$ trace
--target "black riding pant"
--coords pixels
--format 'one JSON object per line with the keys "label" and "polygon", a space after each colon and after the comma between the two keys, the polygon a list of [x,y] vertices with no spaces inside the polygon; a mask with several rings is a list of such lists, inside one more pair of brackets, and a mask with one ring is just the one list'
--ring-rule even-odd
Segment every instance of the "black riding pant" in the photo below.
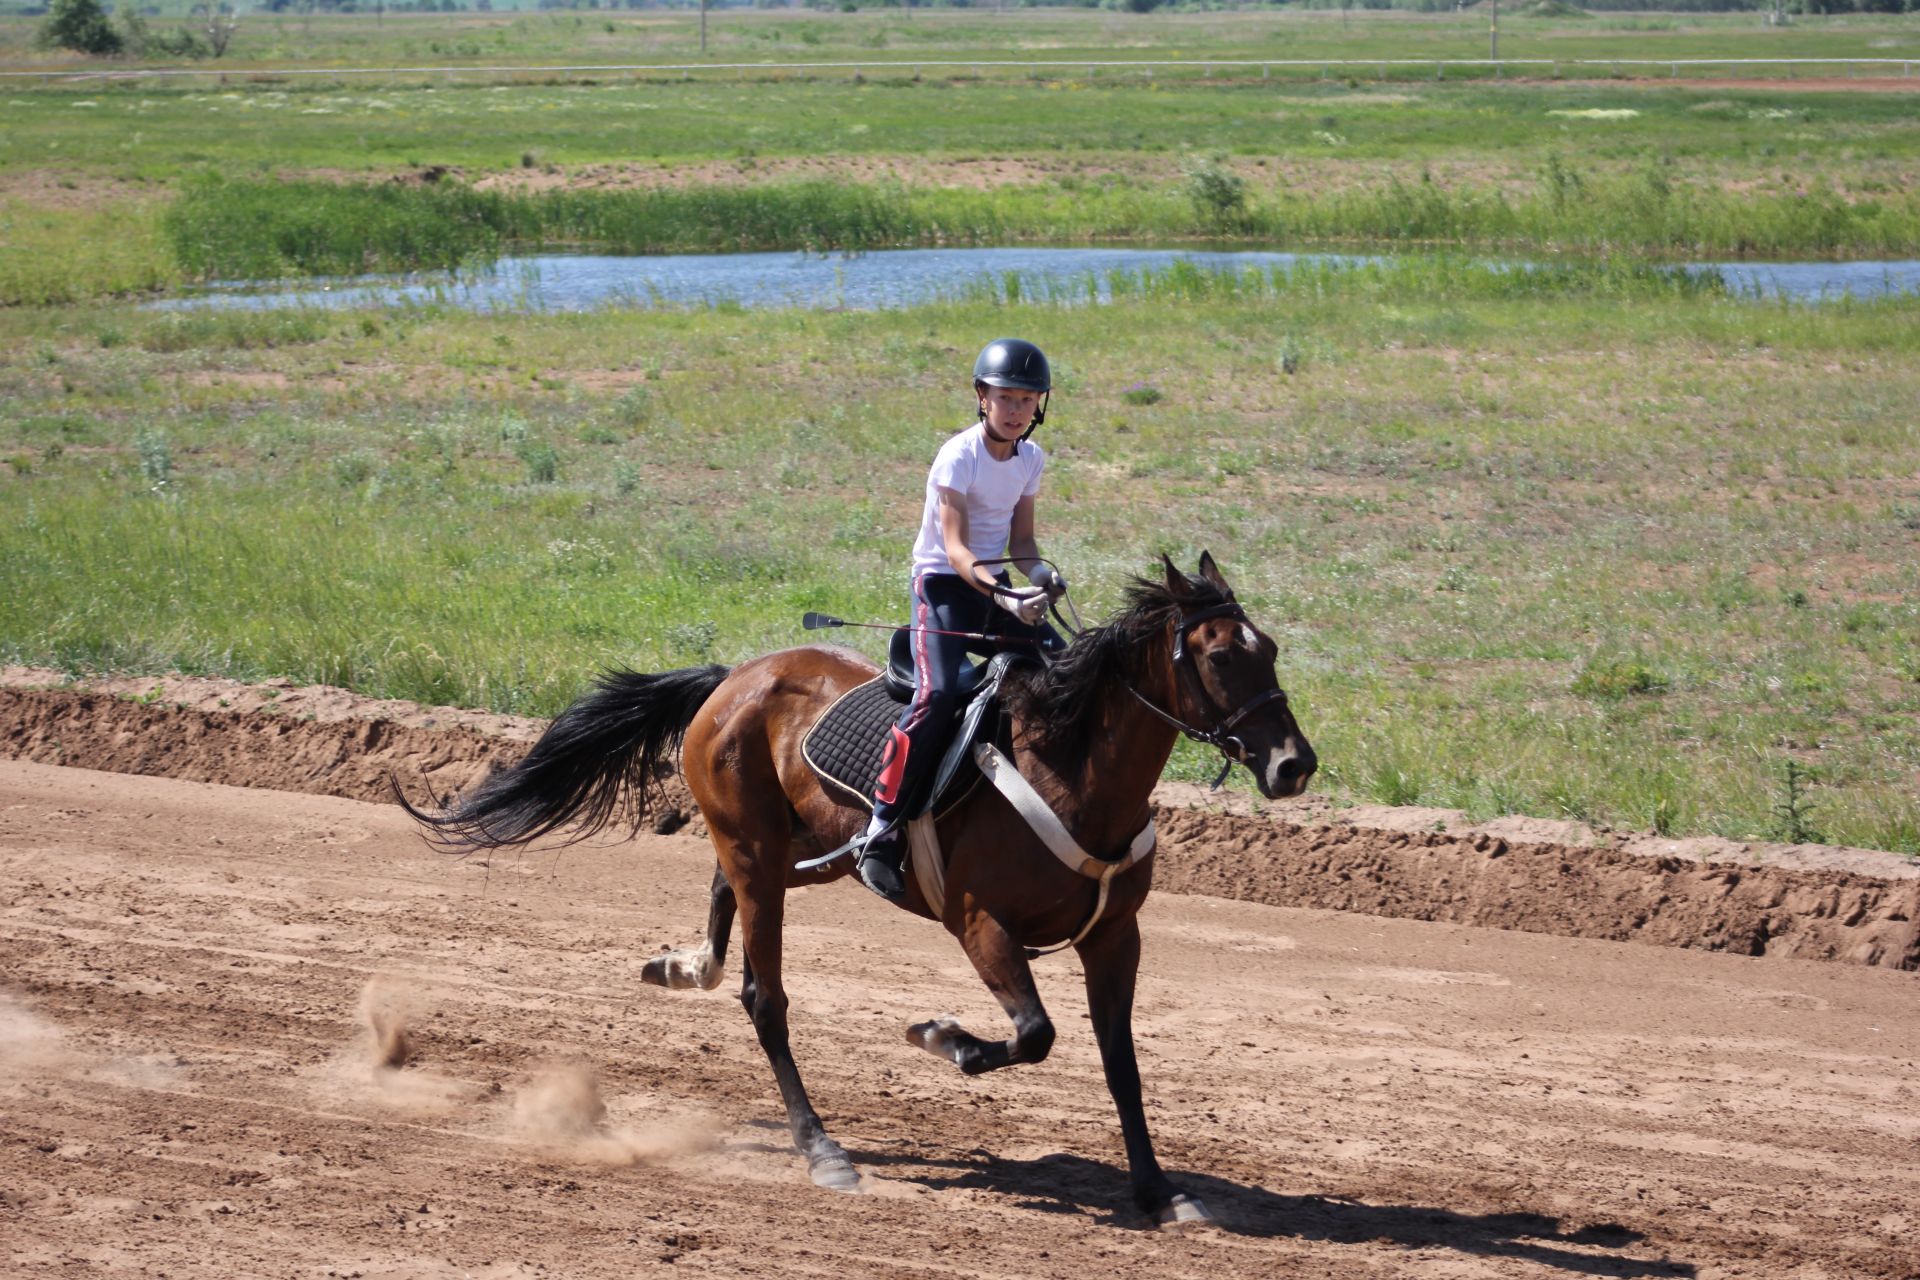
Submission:
{"label": "black riding pant", "polygon": [[[1029,627],[954,573],[923,573],[915,581],[912,643],[916,677],[916,696],[903,712],[885,747],[875,793],[875,816],[886,822],[910,816],[923,800],[962,704],[958,684],[969,652],[989,655],[1007,649],[1030,653],[1058,651],[1065,643],[1046,621]],[[969,632],[989,635],[990,641],[965,639],[940,632]]]}

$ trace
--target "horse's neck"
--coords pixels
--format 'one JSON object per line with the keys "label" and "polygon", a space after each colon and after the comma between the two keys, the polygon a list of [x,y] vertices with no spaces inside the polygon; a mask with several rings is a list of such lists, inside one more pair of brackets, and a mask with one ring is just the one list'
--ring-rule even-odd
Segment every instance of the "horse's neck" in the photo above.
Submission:
{"label": "horse's neck", "polygon": [[[1144,707],[1124,683],[1116,682],[1100,696],[1090,730],[1077,751],[1041,750],[1034,755],[1046,776],[1035,784],[1087,852],[1104,857],[1123,849],[1150,817],[1150,795],[1169,758],[1178,733]],[[1145,678],[1138,687],[1140,694],[1162,707],[1172,706],[1172,690],[1159,688],[1165,678],[1157,674]],[[1149,672],[1162,672],[1163,660],[1147,663]]]}

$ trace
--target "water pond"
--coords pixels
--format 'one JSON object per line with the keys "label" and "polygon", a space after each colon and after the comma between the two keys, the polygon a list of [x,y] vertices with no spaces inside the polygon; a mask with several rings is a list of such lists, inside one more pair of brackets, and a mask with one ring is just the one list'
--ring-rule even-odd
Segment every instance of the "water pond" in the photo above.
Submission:
{"label": "water pond", "polygon": [[[1005,248],[883,250],[849,254],[766,253],[623,256],[553,253],[504,258],[481,272],[356,277],[216,285],[149,303],[161,309],[359,308],[434,303],[482,311],[578,311],[598,308],[731,305],[749,308],[888,309],[973,297],[1021,294],[1107,302],[1120,279],[1184,269],[1243,274],[1396,262],[1390,257],[1256,251],[1034,246]],[[1920,260],[1870,262],[1698,263],[1666,268],[1700,278],[1718,276],[1733,293],[1750,298],[1816,301],[1920,293]],[[1495,269],[1530,270],[1523,263]]]}

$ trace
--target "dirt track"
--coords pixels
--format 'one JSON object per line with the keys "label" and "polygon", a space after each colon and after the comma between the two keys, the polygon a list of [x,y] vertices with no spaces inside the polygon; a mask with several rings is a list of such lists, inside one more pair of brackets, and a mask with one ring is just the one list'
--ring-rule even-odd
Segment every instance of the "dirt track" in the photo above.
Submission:
{"label": "dirt track", "polygon": [[[1163,851],[1155,877],[1159,890],[1591,938],[1920,970],[1920,861],[1879,851],[1594,833],[1570,824],[1511,817],[1477,827],[1444,809],[1334,810],[1315,796],[1253,815],[1243,797],[1225,804],[1195,787],[1163,786],[1156,795]],[[0,668],[0,757],[379,801],[390,800],[389,773],[443,795],[468,786],[493,765],[517,759],[543,723],[466,711],[369,700],[338,689],[186,678],[102,680],[83,690],[47,687],[56,673]],[[663,831],[686,821],[701,830],[690,800],[681,789]]]}
{"label": "dirt track", "polygon": [[[1041,962],[1062,1037],[1050,1062],[972,1081],[903,1042],[904,1024],[942,1009],[997,1029],[997,1011],[945,936],[843,884],[794,896],[789,929],[796,1049],[824,1115],[872,1180],[864,1198],[815,1191],[786,1147],[773,1088],[746,1020],[731,996],[643,989],[637,971],[654,947],[691,941],[702,915],[708,853],[686,833],[481,867],[429,854],[390,805],[0,762],[0,875],[7,1002],[0,1009],[0,1204],[10,1274],[622,1275],[669,1263],[723,1275],[1087,1276],[1148,1267],[1172,1276],[1534,1276],[1563,1274],[1910,1278],[1920,1274],[1920,1092],[1914,975],[1847,965],[1744,958],[1164,894],[1152,901],[1138,1029],[1161,1155],[1218,1213],[1222,1227],[1178,1237],[1142,1230],[1127,1210],[1119,1145],[1068,958]],[[404,1030],[407,1066],[381,1068]]]}

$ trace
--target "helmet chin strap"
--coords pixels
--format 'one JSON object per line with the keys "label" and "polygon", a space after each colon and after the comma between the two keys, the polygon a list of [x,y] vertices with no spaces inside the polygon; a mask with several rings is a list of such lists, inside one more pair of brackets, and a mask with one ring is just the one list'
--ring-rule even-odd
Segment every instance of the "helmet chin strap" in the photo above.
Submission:
{"label": "helmet chin strap", "polygon": [[1019,438],[1016,444],[1024,442],[1029,438],[1038,427],[1044,424],[1046,409],[1047,405],[1050,401],[1050,388],[1043,396],[1040,404],[1036,409],[1035,414],[1027,429]]}
{"label": "helmet chin strap", "polygon": [[[1036,409],[1033,417],[1025,431],[1012,442],[1017,452],[1018,445],[1027,441],[1038,427],[1044,424],[1047,405],[1050,401],[1050,388],[1043,396],[1040,404]],[[988,422],[984,399],[979,404],[979,419],[984,426]],[[992,439],[1001,440],[988,426],[987,433]]]}

